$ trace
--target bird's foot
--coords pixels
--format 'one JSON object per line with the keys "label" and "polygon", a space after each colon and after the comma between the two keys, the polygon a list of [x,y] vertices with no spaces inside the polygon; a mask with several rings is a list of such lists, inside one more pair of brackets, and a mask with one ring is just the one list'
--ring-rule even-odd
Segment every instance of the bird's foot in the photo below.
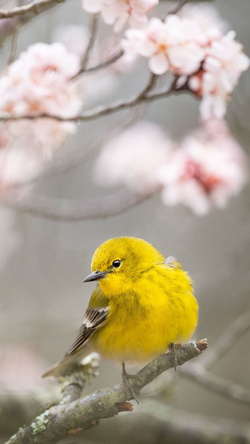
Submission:
{"label": "bird's foot", "polygon": [[172,355],[174,363],[174,368],[176,372],[176,368],[178,365],[176,350],[176,344],[172,343],[170,343],[169,348],[169,350]]}
{"label": "bird's foot", "polygon": [[177,355],[176,351],[178,348],[182,348],[183,350],[183,345],[179,343],[178,344],[170,343],[169,348],[170,353],[172,354],[174,363],[174,366],[175,372],[178,365]]}
{"label": "bird's foot", "polygon": [[138,395],[132,387],[129,380],[132,379],[138,379],[138,377],[137,376],[132,374],[128,374],[126,370],[125,365],[126,364],[122,363],[122,380],[124,387],[125,385],[127,389],[128,388],[132,396],[136,401],[139,405]]}

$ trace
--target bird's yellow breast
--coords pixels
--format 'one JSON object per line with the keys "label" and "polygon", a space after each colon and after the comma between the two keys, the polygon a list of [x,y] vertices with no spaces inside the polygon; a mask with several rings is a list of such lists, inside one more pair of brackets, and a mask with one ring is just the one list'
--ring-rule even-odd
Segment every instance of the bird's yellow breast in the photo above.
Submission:
{"label": "bird's yellow breast", "polygon": [[[120,288],[120,293],[114,297],[110,294],[104,293],[105,299],[108,298],[109,302],[110,313],[106,323],[101,329],[96,331],[92,338],[96,348],[104,357],[125,362],[145,362],[165,351],[170,344],[184,341],[191,337],[197,325],[198,305],[193,295],[191,282],[187,274],[179,267],[172,267],[162,264],[158,264],[145,271],[134,283],[123,281]],[[100,303],[96,300],[95,305]]]}

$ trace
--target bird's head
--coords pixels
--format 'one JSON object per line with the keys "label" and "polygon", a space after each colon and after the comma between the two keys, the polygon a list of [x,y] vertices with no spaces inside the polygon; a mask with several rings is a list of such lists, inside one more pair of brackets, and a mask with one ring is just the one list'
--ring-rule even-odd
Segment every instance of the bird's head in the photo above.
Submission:
{"label": "bird's head", "polygon": [[108,297],[133,290],[133,286],[138,279],[140,279],[145,271],[150,269],[154,264],[164,263],[164,258],[159,251],[147,242],[141,239],[130,237],[119,237],[107,241],[98,247],[94,254],[91,267],[92,273],[85,278],[84,282],[86,282],[98,280],[103,293]]}

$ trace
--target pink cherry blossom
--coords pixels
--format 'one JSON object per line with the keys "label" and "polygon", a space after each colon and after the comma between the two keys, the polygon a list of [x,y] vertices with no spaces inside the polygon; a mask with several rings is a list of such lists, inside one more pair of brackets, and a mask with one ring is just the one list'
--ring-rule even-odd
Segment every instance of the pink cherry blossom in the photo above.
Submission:
{"label": "pink cherry blossom", "polygon": [[128,53],[132,47],[134,52],[149,59],[149,66],[151,71],[158,75],[164,74],[168,71],[178,75],[188,75],[198,70],[204,58],[205,54],[204,50],[199,43],[201,32],[196,24],[189,19],[181,18],[175,15],[169,15],[164,22],[157,18],[152,18],[149,22],[145,29],[136,31],[132,29],[126,32],[126,39],[122,42],[124,50]]}
{"label": "pink cherry blossom", "polygon": [[29,47],[27,51],[22,53],[16,61],[10,65],[6,73],[0,80],[0,92],[1,98],[0,107],[0,111],[13,115],[49,113],[58,115],[62,117],[71,117],[78,112],[82,104],[82,100],[79,95],[76,82],[68,81],[80,70],[80,59],[77,55],[67,52],[64,46],[60,43],[56,43],[49,45],[41,43],[37,43]]}
{"label": "pink cherry blossom", "polygon": [[125,25],[128,20],[131,27],[140,28],[147,23],[147,13],[151,11],[158,3],[159,0],[82,0],[83,8],[87,11],[91,13],[101,13],[103,17],[105,23],[110,25],[114,25],[115,32],[119,32]]}
{"label": "pink cherry blossom", "polygon": [[94,174],[95,181],[104,185],[116,185],[123,184],[129,188],[141,192],[150,191],[156,187],[156,180],[154,176],[155,170],[168,158],[170,150],[170,141],[160,128],[155,125],[145,121],[135,125],[131,128],[124,131],[104,145],[95,165]]}
{"label": "pink cherry blossom", "polygon": [[208,118],[212,116],[219,118],[223,117],[226,112],[226,108],[229,97],[236,85],[242,72],[248,69],[249,65],[249,59],[242,51],[242,45],[235,40],[235,32],[231,31],[219,40],[212,42],[206,51],[206,57],[201,72],[190,78],[189,83],[190,88],[202,97],[201,112],[203,118]]}
{"label": "pink cherry blossom", "polygon": [[[80,70],[80,58],[76,55],[67,51],[63,45],[58,43],[50,45],[40,43],[30,46],[27,51],[22,53],[18,59],[10,65],[0,79],[0,111],[1,115],[17,117],[27,115],[52,114],[67,118],[72,117],[78,113],[82,105],[82,99],[80,95],[77,83],[70,79]],[[70,122],[61,122],[54,119],[43,119],[10,121],[6,123],[1,123],[0,154],[0,191],[5,192],[9,188],[23,183],[30,180],[40,173],[45,164],[51,157],[54,151],[60,147],[67,135],[75,130],[75,124]]]}
{"label": "pink cherry blossom", "polygon": [[207,122],[201,130],[187,136],[182,142],[180,146],[173,154],[171,160],[164,165],[158,170],[157,174],[159,182],[162,186],[162,200],[167,205],[173,205],[182,204],[192,209],[198,215],[206,214],[213,206],[224,207],[230,197],[239,193],[246,180],[247,175],[246,166],[246,157],[243,151],[236,141],[230,133],[224,121],[220,120],[212,120]]}

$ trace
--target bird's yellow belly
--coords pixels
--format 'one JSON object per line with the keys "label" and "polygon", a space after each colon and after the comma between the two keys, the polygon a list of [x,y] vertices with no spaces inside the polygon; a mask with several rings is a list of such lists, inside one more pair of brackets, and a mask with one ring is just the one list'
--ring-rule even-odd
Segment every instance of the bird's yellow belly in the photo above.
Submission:
{"label": "bird's yellow belly", "polygon": [[131,307],[131,300],[126,311],[124,308],[124,300],[121,311],[116,304],[115,311],[111,310],[109,317],[105,326],[96,332],[92,337],[96,350],[105,358],[123,362],[147,362],[151,359],[166,351],[171,342],[176,343],[189,339],[192,335],[197,324],[197,302],[191,294],[186,298],[181,297],[181,304],[178,300],[172,301],[166,301],[166,295],[163,304],[160,300],[158,304],[141,306],[137,302],[135,307]]}

